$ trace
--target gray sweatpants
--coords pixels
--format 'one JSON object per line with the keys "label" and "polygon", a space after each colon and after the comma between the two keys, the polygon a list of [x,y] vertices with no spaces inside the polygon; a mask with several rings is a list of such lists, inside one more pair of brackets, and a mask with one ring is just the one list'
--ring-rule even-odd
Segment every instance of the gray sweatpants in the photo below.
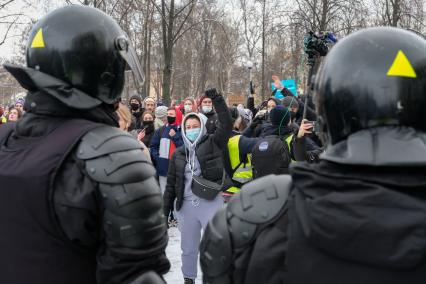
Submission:
{"label": "gray sweatpants", "polygon": [[159,183],[162,194],[164,195],[165,189],[166,189],[167,181],[167,176],[159,176]]}
{"label": "gray sweatpants", "polygon": [[223,207],[223,198],[220,193],[214,200],[210,201],[193,197],[192,200],[185,199],[181,208],[176,214],[178,221],[178,228],[181,233],[181,248],[182,252],[181,256],[182,264],[182,272],[184,277],[194,279],[197,277],[197,265],[199,250],[199,246],[201,238],[201,230],[204,230],[207,225],[209,220],[214,216],[217,211]]}

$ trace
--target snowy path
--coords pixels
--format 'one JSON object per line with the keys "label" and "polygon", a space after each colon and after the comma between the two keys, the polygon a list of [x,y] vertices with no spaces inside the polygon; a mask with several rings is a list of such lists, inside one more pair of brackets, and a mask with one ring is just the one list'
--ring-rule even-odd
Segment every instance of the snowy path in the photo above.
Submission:
{"label": "snowy path", "polygon": [[[167,283],[172,284],[183,284],[183,278],[181,270],[181,260],[180,237],[180,233],[177,228],[173,227],[168,230],[169,238],[169,242],[166,251],[167,256],[171,263],[171,268],[169,272],[165,275],[165,279]],[[198,276],[195,284],[202,284],[201,270],[198,265]]]}

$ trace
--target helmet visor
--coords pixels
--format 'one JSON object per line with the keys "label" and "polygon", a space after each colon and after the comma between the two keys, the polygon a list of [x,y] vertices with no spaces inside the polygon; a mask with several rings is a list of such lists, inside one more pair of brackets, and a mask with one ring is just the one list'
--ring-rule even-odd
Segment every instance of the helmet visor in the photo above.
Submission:
{"label": "helmet visor", "polygon": [[144,73],[142,68],[135,50],[126,36],[120,36],[116,38],[116,47],[119,52],[121,56],[126,62],[132,72],[134,80],[135,88],[139,91],[142,87],[144,83],[145,79]]}

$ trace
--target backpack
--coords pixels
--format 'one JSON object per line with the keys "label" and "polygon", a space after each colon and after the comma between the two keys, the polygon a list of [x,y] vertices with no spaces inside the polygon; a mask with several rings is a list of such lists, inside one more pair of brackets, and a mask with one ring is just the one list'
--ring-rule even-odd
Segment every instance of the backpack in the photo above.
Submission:
{"label": "backpack", "polygon": [[252,153],[252,157],[253,177],[254,179],[265,176],[270,174],[274,174],[278,175],[283,174],[288,174],[288,169],[291,162],[291,156],[289,147],[286,141],[290,136],[283,138],[276,135],[270,135],[272,136],[267,136],[259,140],[254,147]]}

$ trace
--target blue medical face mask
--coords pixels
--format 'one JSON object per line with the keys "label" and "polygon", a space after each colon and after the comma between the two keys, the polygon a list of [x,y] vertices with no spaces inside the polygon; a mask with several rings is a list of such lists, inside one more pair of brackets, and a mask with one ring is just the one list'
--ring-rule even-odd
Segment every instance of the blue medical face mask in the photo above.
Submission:
{"label": "blue medical face mask", "polygon": [[197,139],[200,134],[201,130],[201,128],[195,128],[187,130],[185,132],[186,137],[192,142],[193,142]]}

